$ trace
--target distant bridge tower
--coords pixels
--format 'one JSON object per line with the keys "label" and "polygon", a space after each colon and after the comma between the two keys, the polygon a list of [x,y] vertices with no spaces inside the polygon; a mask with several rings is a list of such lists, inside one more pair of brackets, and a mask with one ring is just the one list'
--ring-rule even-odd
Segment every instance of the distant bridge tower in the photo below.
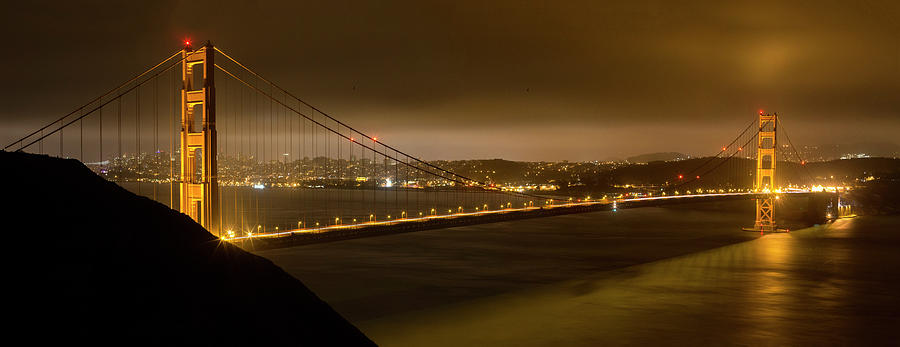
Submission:
{"label": "distant bridge tower", "polygon": [[[182,114],[180,160],[180,212],[185,213],[211,232],[218,235],[219,231],[219,210],[217,168],[217,143],[214,74],[214,48],[208,41],[202,48],[194,50],[188,42],[182,52],[183,64],[183,85],[181,93],[181,110]],[[203,77],[199,82],[196,77]]]}
{"label": "distant bridge tower", "polygon": [[766,232],[770,232],[775,231],[776,226],[774,214],[775,175],[776,163],[776,144],[777,114],[765,114],[760,111],[759,118],[759,124],[757,158],[757,163],[755,187],[756,193],[764,193],[765,196],[756,200],[756,218],[754,227],[757,231]]}

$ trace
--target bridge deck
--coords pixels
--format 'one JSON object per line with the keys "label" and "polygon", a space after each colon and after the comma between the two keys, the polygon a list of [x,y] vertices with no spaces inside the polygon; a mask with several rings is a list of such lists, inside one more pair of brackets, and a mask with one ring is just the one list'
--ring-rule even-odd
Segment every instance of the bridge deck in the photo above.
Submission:
{"label": "bridge deck", "polygon": [[[749,199],[756,199],[770,194],[760,193],[719,193],[652,197],[626,199],[579,202],[540,207],[512,208],[508,209],[402,219],[346,225],[339,225],[316,228],[291,230],[275,233],[260,234],[226,239],[228,241],[248,250],[257,250],[288,247],[316,243],[427,230],[521,219],[536,218],[578,213],[584,213],[629,208],[651,207],[678,204]],[[778,194],[795,198],[808,197],[813,192],[791,192]]]}

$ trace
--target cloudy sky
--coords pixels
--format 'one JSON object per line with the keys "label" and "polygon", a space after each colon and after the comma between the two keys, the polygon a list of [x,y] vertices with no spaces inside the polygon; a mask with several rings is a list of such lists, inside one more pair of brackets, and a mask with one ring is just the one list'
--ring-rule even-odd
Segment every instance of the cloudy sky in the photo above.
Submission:
{"label": "cloudy sky", "polygon": [[397,147],[428,159],[501,158],[520,160],[596,160],[659,151],[677,151],[695,154],[713,153],[742,129],[760,109],[778,112],[795,143],[811,144],[874,141],[900,143],[900,2],[894,1],[476,1],[195,1],[23,2],[5,5],[1,25],[6,43],[2,61],[3,89],[0,101],[0,140],[6,144],[83,103],[179,49],[181,40],[210,41],[272,80],[330,114]]}

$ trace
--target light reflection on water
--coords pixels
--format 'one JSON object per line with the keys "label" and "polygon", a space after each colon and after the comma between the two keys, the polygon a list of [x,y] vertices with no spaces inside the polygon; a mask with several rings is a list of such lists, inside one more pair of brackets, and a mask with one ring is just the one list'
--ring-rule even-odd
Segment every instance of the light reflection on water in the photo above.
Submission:
{"label": "light reflection on water", "polygon": [[838,221],[833,224],[795,231],[789,234],[772,234],[750,241],[618,270],[606,271],[584,278],[536,289],[362,322],[359,326],[377,342],[385,345],[530,345],[680,344],[801,345],[878,343],[895,345],[898,340],[900,276],[895,269],[900,268],[900,217],[865,217]]}

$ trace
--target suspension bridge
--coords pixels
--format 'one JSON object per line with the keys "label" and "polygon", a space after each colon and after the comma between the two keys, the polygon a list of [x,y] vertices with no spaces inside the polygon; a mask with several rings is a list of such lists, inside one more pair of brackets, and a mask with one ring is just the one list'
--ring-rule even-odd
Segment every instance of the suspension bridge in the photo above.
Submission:
{"label": "suspension bridge", "polygon": [[646,206],[733,199],[756,199],[756,213],[749,231],[779,232],[774,203],[782,197],[831,193],[826,204],[833,215],[841,214],[836,188],[819,185],[785,131],[778,115],[760,111],[734,139],[692,168],[679,173],[652,192],[643,196],[572,197],[505,189],[501,183],[419,158],[345,123],[285,90],[209,42],[196,48],[186,41],[184,47],[146,70],[61,117],[7,145],[4,151],[20,151],[77,159],[103,177],[135,193],[155,200],[191,217],[221,239],[241,243],[263,240],[278,243],[414,230],[510,219]]}

